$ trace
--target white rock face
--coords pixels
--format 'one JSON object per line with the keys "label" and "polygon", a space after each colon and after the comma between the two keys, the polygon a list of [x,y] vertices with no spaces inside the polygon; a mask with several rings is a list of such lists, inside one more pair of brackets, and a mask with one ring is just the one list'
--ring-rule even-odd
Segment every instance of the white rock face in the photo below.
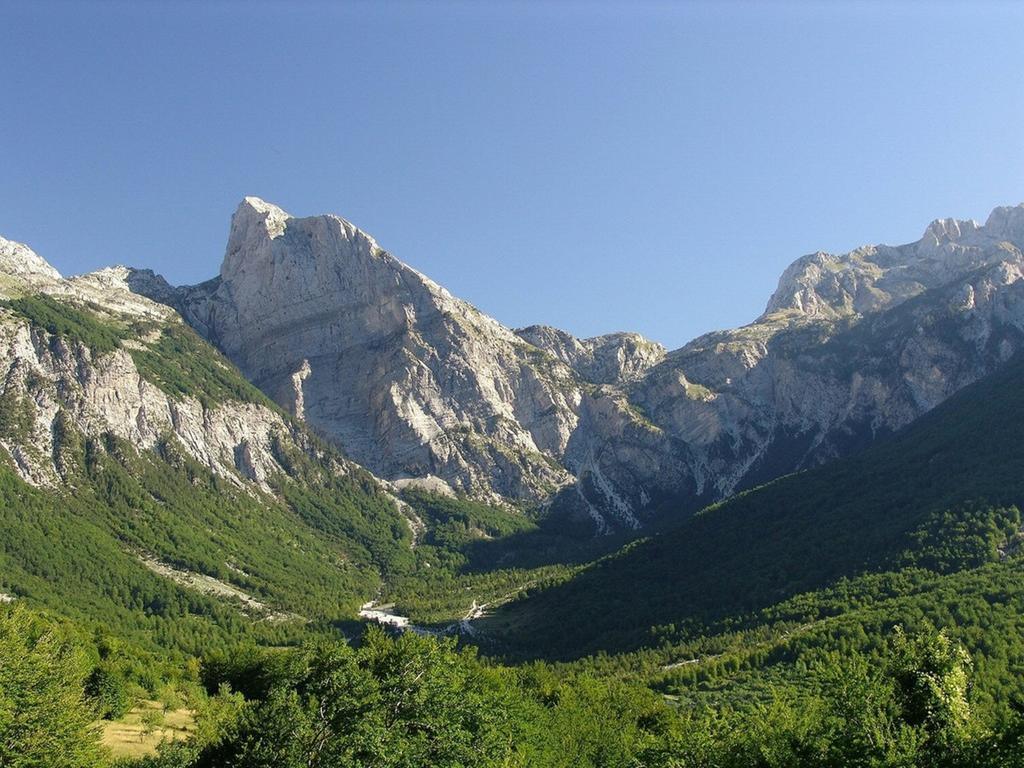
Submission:
{"label": "white rock face", "polygon": [[[94,355],[87,346],[54,336],[41,329],[33,330],[23,318],[8,310],[0,308],[0,395],[26,418],[25,433],[0,436],[0,448],[10,455],[19,474],[30,483],[49,486],[61,482],[60,447],[56,442],[58,418],[64,418],[83,435],[94,437],[108,432],[142,450],[152,449],[162,440],[174,437],[191,457],[218,474],[245,488],[247,480],[266,490],[268,475],[282,471],[270,447],[274,435],[287,436],[290,430],[279,414],[265,406],[232,401],[209,409],[192,397],[172,398],[141,375],[127,348]],[[173,310],[132,291],[128,283],[134,272],[120,266],[66,280],[26,247],[8,248],[18,262],[5,261],[2,276],[20,280],[19,292],[40,290],[70,304],[87,305],[111,323],[151,321],[153,329],[149,337],[125,343],[141,350],[158,339],[162,328],[181,321]]]}
{"label": "white rock face", "polygon": [[976,222],[953,219],[937,219],[927,227],[921,241],[903,246],[868,246],[840,255],[818,252],[797,260],[783,274],[762,318],[766,319],[776,313],[794,310],[808,316],[833,318],[878,311],[893,306],[926,290],[944,285],[958,276],[1001,260],[1004,256],[1003,243],[1012,248],[1024,241],[1024,207],[996,208],[983,227]]}
{"label": "white rock face", "polygon": [[42,290],[60,284],[61,276],[59,272],[40,257],[26,245],[0,237],[0,296],[24,293],[27,290]]}
{"label": "white rock face", "polygon": [[591,417],[593,431],[613,436],[591,460],[623,499],[639,500],[644,493],[691,500],[691,507],[856,449],[909,423],[966,385],[991,372],[1024,346],[1024,255],[1024,206],[996,209],[984,226],[950,219],[933,222],[920,242],[901,247],[871,246],[841,256],[819,253],[799,259],[785,272],[765,314],[750,326],[706,335],[673,352],[629,388],[630,398],[655,428],[622,432],[621,415],[610,410]]}
{"label": "white rock face", "polygon": [[579,339],[564,331],[547,326],[532,326],[514,331],[522,338],[538,348],[546,351],[570,367],[584,380],[600,384],[621,384],[639,379],[646,370],[665,358],[666,350],[661,344],[651,341],[635,333],[615,333],[587,339]]}
{"label": "white rock face", "polygon": [[286,407],[342,446],[353,459],[388,479],[435,476],[458,490],[540,501],[572,477],[558,462],[575,427],[582,393],[574,372],[381,249],[373,238],[338,216],[295,218],[256,198],[246,198],[235,213],[219,278],[183,291],[177,303],[186,319],[233,360],[252,381]]}
{"label": "white rock face", "polygon": [[257,198],[246,198],[235,214],[220,277],[173,295],[154,277],[139,278],[142,290],[178,306],[188,321],[221,348],[255,383],[375,472],[402,483],[429,483],[486,497],[543,500],[558,492],[558,502],[593,520],[599,529],[638,526],[662,508],[691,509],[750,485],[831,458],[902,426],[995,367],[1021,346],[1021,245],[1024,240],[1024,207],[996,209],[984,225],[951,219],[933,221],[919,242],[903,246],[868,246],[843,255],[817,253],[799,259],[785,271],[764,315],[748,327],[707,335],[672,353],[632,333],[581,340],[557,329],[535,326],[511,332],[384,251],[369,236],[338,216],[298,219]]}
{"label": "white rock face", "polygon": [[137,319],[169,321],[176,318],[176,314],[167,306],[148,299],[134,289],[131,283],[138,284],[134,271],[124,266],[114,266],[83,275],[70,278],[63,285],[49,289],[48,294],[68,296],[85,303],[101,307],[106,311],[113,314]]}

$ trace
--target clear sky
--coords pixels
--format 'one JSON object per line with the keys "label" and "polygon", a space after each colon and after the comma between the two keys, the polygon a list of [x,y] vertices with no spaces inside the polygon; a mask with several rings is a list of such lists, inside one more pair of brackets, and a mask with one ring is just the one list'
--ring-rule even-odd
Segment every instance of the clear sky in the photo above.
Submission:
{"label": "clear sky", "polygon": [[217,274],[232,210],[244,195],[258,195],[298,215],[337,212],[373,234],[383,247],[510,326],[549,323],[583,336],[634,329],[674,347],[707,330],[741,324],[759,315],[785,264],[814,249],[844,251],[866,242],[911,242],[937,216],[984,218],[994,205],[1024,202],[1024,8],[1023,4],[859,3],[434,3],[0,2],[0,235],[26,242],[67,275],[118,262],[154,268],[176,283],[200,281]]}

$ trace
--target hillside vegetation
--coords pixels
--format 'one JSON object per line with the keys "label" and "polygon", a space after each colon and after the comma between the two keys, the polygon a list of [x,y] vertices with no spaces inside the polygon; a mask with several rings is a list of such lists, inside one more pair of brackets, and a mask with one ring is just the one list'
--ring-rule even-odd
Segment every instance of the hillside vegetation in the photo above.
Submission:
{"label": "hillside vegetation", "polygon": [[507,606],[495,622],[510,645],[538,655],[573,658],[590,652],[628,650],[658,642],[650,628],[675,624],[674,636],[683,640],[811,591],[868,573],[896,571],[911,565],[941,573],[995,561],[1016,548],[1020,507],[1024,499],[1024,444],[1020,438],[1024,424],[1024,359],[1017,357],[992,376],[964,390],[903,431],[853,457],[781,479],[711,507],[672,530],[631,545],[560,583],[539,586],[523,599]]}
{"label": "hillside vegetation", "polygon": [[[16,474],[13,463],[0,462],[0,592],[50,609],[98,631],[113,633],[151,651],[195,654],[247,635],[276,643],[298,639],[312,626],[348,619],[380,586],[380,574],[410,565],[410,529],[393,502],[374,479],[287,417],[220,355],[182,323],[131,322],[41,294],[8,301],[6,307],[39,333],[42,342],[88,348],[94,358],[127,348],[142,376],[175,399],[193,397],[206,409],[252,402],[278,415],[280,427],[270,446],[280,467],[263,488],[239,475],[225,475],[199,463],[174,434],[168,434],[151,449],[139,449],[59,408],[52,422],[53,465],[60,471],[59,485],[33,488]],[[34,409],[27,397],[9,388],[0,399],[0,437],[28,452]],[[152,338],[146,345],[129,339]]]}
{"label": "hillside vegetation", "polygon": [[[400,507],[378,482],[284,415],[271,447],[278,468],[261,486],[197,463],[173,435],[142,451],[110,433],[87,433],[64,412],[54,419],[54,464],[62,469],[60,486],[32,487],[7,464],[0,471],[0,765],[112,766],[97,719],[113,723],[142,712],[154,730],[161,711],[189,712],[189,736],[117,765],[139,768],[342,766],[651,766],[1015,766],[1024,752],[1024,559],[1022,542],[1024,360],[1015,358],[905,430],[851,458],[775,481],[706,509],[678,526],[608,553],[621,539],[572,540],[550,517],[407,489]],[[200,399],[205,409],[265,400],[211,348],[182,326],[130,351],[139,370],[172,397]],[[63,314],[61,302],[49,299],[7,307],[47,334],[104,355],[125,347],[129,331],[80,306]],[[444,628],[483,602],[492,613],[473,622],[471,638],[389,636],[351,621],[358,605],[377,596],[417,619]],[[30,403],[6,391],[0,401],[0,425],[8,442],[31,433]]]}

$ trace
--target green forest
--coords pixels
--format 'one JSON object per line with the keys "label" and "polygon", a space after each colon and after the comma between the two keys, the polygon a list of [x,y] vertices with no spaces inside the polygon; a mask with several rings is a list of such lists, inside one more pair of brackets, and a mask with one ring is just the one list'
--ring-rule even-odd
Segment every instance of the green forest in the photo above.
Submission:
{"label": "green forest", "polygon": [[[61,338],[100,355],[127,347],[141,374],[173,397],[196,397],[206,409],[234,401],[256,402],[282,415],[273,450],[282,470],[256,493],[197,464],[171,435],[152,450],[140,451],[111,435],[84,435],[62,414],[54,421],[54,460],[63,481],[58,488],[33,487],[0,462],[0,766],[241,767],[342,766],[1024,766],[1024,559],[1022,555],[1024,360],[1015,359],[895,435],[851,457],[747,491],[634,541],[622,536],[580,537],[541,509],[503,507],[406,488],[396,500],[370,476],[273,405],[221,356],[182,324],[129,327],[53,299],[26,297],[5,305],[51,344]],[[17,440],[33,427],[22,394],[0,392],[0,439]],[[360,606],[372,599],[413,620],[419,631],[389,633],[355,619]],[[453,627],[480,604],[489,608],[466,632]]]}

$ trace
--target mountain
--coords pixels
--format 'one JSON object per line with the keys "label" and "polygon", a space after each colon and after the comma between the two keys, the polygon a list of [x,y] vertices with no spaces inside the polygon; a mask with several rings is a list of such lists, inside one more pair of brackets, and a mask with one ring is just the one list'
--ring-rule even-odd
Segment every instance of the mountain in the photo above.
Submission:
{"label": "mountain", "polygon": [[[996,370],[1022,346],[1024,206],[995,209],[985,224],[947,219],[933,222],[916,244],[865,247],[840,256],[818,253],[799,259],[785,271],[763,315],[746,327],[704,335],[672,353],[636,334],[617,333],[585,340],[551,327],[506,328],[383,250],[373,238],[338,216],[293,217],[259,198],[246,198],[234,214],[220,275],[204,284],[174,288],[152,272],[117,268],[66,281],[25,247],[5,242],[1,254],[8,284],[102,307],[138,322],[186,322],[229,359],[256,388],[359,465],[401,488],[415,486],[505,505],[509,501],[587,522],[599,531],[628,530],[681,515],[778,476],[855,452],[913,421],[965,386]],[[121,343],[113,356],[129,377],[104,384],[104,374],[89,379],[92,421],[101,421],[121,438],[149,446],[168,427],[211,469],[248,475],[259,484],[277,466],[265,448],[273,419],[254,409],[253,418],[224,425],[180,404],[164,402],[151,384],[130,384],[129,350]],[[11,445],[23,475],[41,483],[48,469]]]}
{"label": "mountain", "polygon": [[380,475],[397,482],[429,479],[478,497],[540,502],[573,481],[574,463],[566,448],[579,423],[581,402],[590,397],[594,379],[616,383],[635,376],[662,357],[662,348],[635,335],[620,334],[581,342],[563,333],[551,353],[532,343],[543,331],[512,332],[387,253],[368,235],[337,216],[296,218],[257,198],[245,198],[234,215],[220,276],[200,285],[174,290],[143,272],[134,282],[154,299],[171,302],[195,329],[217,346],[252,381],[286,409],[341,446],[349,457]]}
{"label": "mountain", "polygon": [[458,490],[537,500],[571,480],[567,472],[548,457],[561,454],[576,423],[575,407],[582,393],[569,367],[530,360],[532,349],[509,331],[382,250],[371,237],[336,216],[293,219],[278,208],[248,197],[235,213],[221,274],[210,282],[181,292],[182,315],[238,365],[244,374],[293,413],[336,441],[356,461],[391,479],[437,477]]}
{"label": "mountain", "polygon": [[514,331],[518,336],[569,366],[583,380],[597,384],[614,385],[627,383],[640,378],[647,369],[664,359],[667,350],[661,345],[635,333],[612,333],[588,339],[579,339],[564,331],[548,326],[535,325]]}
{"label": "mountain", "polygon": [[168,308],[131,290],[139,275],[120,267],[66,280],[26,246],[0,239],[4,280],[0,288],[0,571],[0,593],[127,635],[142,645],[193,650],[246,632],[278,640],[305,632],[307,623],[349,618],[380,587],[381,575],[410,565],[413,534],[409,511],[384,484],[325,444],[267,398]]}
{"label": "mountain", "polygon": [[[1012,569],[1018,584],[1022,533],[1020,509],[1024,506],[1024,443],[1020,440],[1024,424],[1024,354],[1017,354],[995,373],[967,387],[907,427],[854,456],[781,478],[712,506],[674,528],[635,543],[554,584],[540,585],[518,600],[504,606],[477,628],[505,648],[529,655],[574,658],[599,651],[633,650],[747,629],[778,618],[780,604],[811,622],[831,614],[815,614],[816,591],[833,590],[829,601],[843,600],[843,611],[871,604],[870,595],[857,596],[864,585],[906,598],[923,573],[944,574],[1001,563]],[[901,574],[872,581],[869,574]]]}
{"label": "mountain", "polygon": [[[1021,285],[1021,208],[997,209],[986,224],[937,221],[918,244],[804,257],[785,273],[763,316],[746,328],[710,334],[672,353],[632,333],[580,339],[553,328],[505,329],[381,250],[369,237],[338,217],[297,218],[250,198],[237,211],[221,276],[200,286],[174,288],[151,272],[116,267],[67,280],[25,246],[0,239],[0,623],[1,717],[11,754],[45,761],[53,732],[93,747],[92,717],[119,718],[136,699],[158,699],[188,723],[199,713],[195,735],[133,765],[281,765],[377,757],[490,765],[751,765],[1002,765],[1020,752],[1024,612]],[[381,616],[450,631],[509,660],[542,660],[512,669],[455,650],[456,640],[362,632],[351,618],[370,599]],[[610,533],[651,523],[650,536],[605,554],[637,533],[574,539],[564,536],[566,515]],[[143,727],[157,711],[148,705],[130,715]]]}
{"label": "mountain", "polygon": [[505,500],[544,505],[607,530],[638,528],[667,514],[682,515],[757,483],[850,453],[900,428],[1005,362],[1021,346],[1024,206],[995,209],[985,224],[947,219],[932,222],[918,242],[902,246],[867,246],[843,255],[816,253],[799,259],[784,272],[764,314],[747,327],[708,334],[672,352],[635,334],[620,333],[584,340],[550,327],[509,330],[382,250],[370,236],[338,216],[295,218],[258,198],[246,198],[235,212],[220,276],[198,286],[173,288],[150,273],[135,273],[129,280],[135,289],[174,307],[263,391],[376,474],[402,484],[425,483],[499,503]]}
{"label": "mountain", "polygon": [[[995,209],[985,225],[947,220],[934,222],[918,242],[900,247],[868,246],[841,256],[819,253],[798,260],[786,270],[763,315],[748,327],[707,334],[674,351],[623,388],[629,404],[644,416],[642,423],[624,423],[616,410],[593,408],[600,400],[590,400],[583,442],[588,456],[580,478],[594,477],[599,488],[609,488],[623,507],[644,519],[663,509],[684,513],[791,471],[814,466],[860,449],[910,423],[965,386],[1000,368],[1024,343],[1024,295],[1022,247],[1024,243],[1024,206]],[[613,516],[617,505],[604,506]]]}

